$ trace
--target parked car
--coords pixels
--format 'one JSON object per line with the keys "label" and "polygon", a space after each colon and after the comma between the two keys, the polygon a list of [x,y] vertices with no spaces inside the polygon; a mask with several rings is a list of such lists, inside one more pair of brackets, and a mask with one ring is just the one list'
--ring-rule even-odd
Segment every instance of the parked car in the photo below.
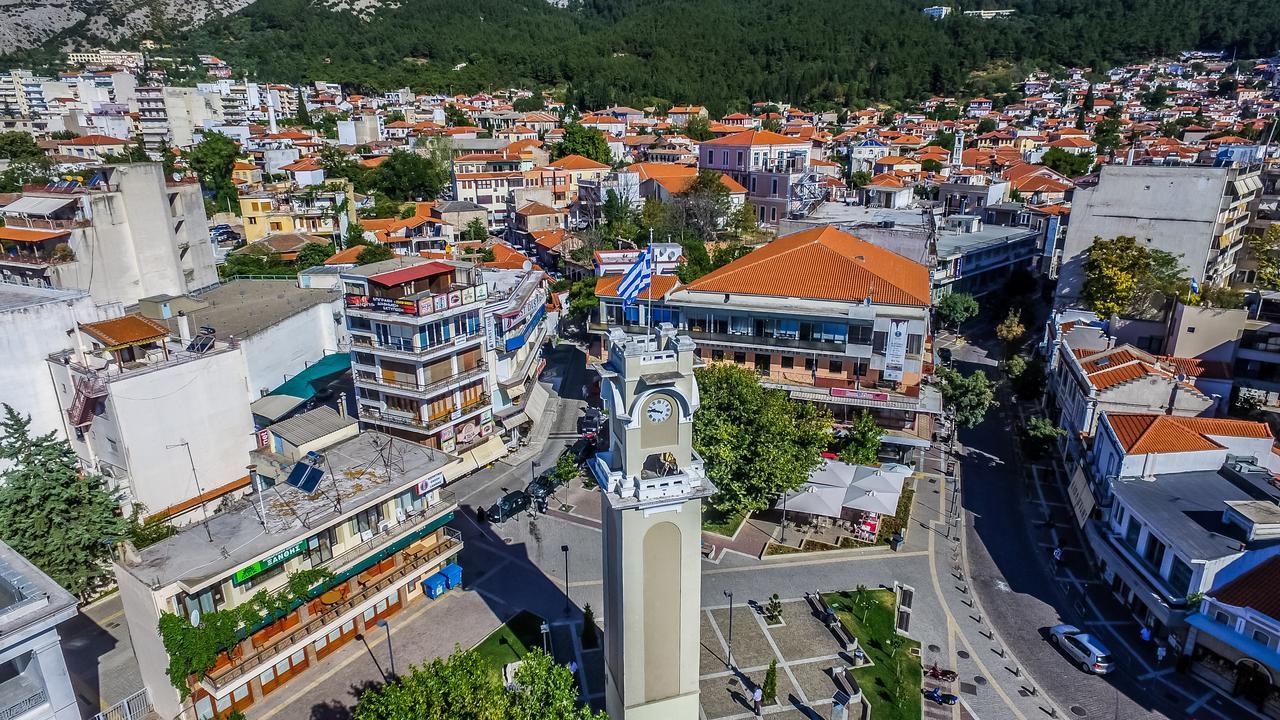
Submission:
{"label": "parked car", "polygon": [[570,448],[570,452],[572,453],[575,463],[580,465],[596,455],[598,438],[594,435],[580,437]]}
{"label": "parked car", "polygon": [[501,498],[486,511],[486,519],[491,523],[499,524],[529,509],[531,505],[531,499],[529,494],[522,490],[518,490],[509,493]]}
{"label": "parked car", "polygon": [[543,500],[551,496],[557,488],[561,485],[554,471],[548,471],[540,475],[529,483],[526,491],[531,498],[535,500]]}
{"label": "parked car", "polygon": [[1104,675],[1112,671],[1115,667],[1113,658],[1109,651],[1095,638],[1074,626],[1064,624],[1055,626],[1049,630],[1049,641],[1061,649],[1065,654],[1079,664],[1082,670],[1090,674]]}

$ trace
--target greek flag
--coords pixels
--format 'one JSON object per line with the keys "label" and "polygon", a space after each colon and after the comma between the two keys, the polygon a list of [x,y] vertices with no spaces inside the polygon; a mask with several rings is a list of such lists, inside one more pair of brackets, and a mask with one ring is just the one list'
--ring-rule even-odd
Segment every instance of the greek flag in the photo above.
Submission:
{"label": "greek flag", "polygon": [[619,294],[625,306],[635,301],[640,292],[650,287],[653,272],[652,253],[651,246],[647,246],[633,265],[625,273],[619,285]]}
{"label": "greek flag", "polygon": [[1190,290],[1192,294],[1198,295],[1200,292],[1200,288],[1199,284],[1195,278],[1190,278]]}

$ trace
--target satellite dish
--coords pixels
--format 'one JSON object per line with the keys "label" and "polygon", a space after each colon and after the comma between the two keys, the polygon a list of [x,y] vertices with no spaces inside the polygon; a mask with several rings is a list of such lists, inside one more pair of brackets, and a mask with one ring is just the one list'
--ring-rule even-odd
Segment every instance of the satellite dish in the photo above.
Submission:
{"label": "satellite dish", "polygon": [[173,180],[176,182],[181,180],[183,176],[183,174],[175,171],[172,175]]}
{"label": "satellite dish", "polygon": [[533,265],[530,260],[526,259],[522,264],[522,268],[524,271],[528,271],[532,269]]}

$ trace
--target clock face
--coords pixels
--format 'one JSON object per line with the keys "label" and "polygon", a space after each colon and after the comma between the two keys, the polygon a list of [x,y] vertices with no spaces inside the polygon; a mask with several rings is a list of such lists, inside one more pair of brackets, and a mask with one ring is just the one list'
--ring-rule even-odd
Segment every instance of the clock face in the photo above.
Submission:
{"label": "clock face", "polygon": [[649,420],[654,423],[660,423],[665,421],[671,416],[673,408],[672,403],[668,399],[661,397],[657,397],[650,401],[646,408],[646,414]]}

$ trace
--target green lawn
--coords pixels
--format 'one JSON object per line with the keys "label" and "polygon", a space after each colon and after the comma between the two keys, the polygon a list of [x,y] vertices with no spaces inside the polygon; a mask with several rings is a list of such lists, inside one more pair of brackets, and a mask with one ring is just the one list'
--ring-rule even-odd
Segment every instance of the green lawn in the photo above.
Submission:
{"label": "green lawn", "polygon": [[500,674],[506,664],[520,660],[530,649],[541,648],[542,638],[540,627],[543,619],[527,611],[522,611],[496,630],[474,648],[496,672]]}
{"label": "green lawn", "polygon": [[[891,590],[869,589],[864,592],[871,603],[865,612],[866,622],[861,621],[864,611],[856,602],[856,591],[823,594],[823,598],[836,612],[840,620],[858,641],[872,662],[873,666],[852,671],[872,707],[872,716],[877,720],[918,720],[921,716],[921,685],[922,673],[920,659],[911,653],[911,649],[920,647],[918,642],[896,635],[894,630],[895,612],[895,593]],[[894,638],[901,640],[901,644],[894,650],[887,641]]]}
{"label": "green lawn", "polygon": [[703,505],[702,530],[731,538],[745,519],[745,514],[740,512],[730,513],[724,513],[708,505]]}

